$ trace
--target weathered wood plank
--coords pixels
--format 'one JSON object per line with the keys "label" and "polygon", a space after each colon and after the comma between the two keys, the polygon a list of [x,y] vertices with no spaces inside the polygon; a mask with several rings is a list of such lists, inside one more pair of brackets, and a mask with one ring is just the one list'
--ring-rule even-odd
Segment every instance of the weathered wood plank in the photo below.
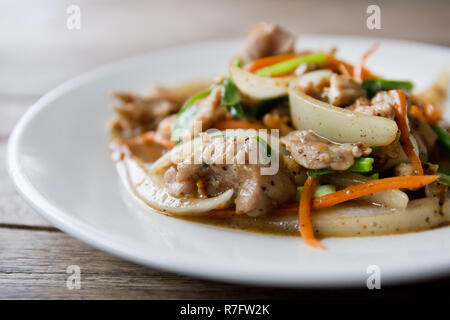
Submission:
{"label": "weathered wood plank", "polygon": [[[77,241],[62,233],[34,232],[19,230],[0,229],[0,298],[54,298],[69,299],[73,298],[92,299],[170,299],[223,298],[227,299],[236,298],[266,298],[290,295],[293,290],[281,291],[270,289],[263,289],[223,284],[217,284],[162,272],[127,262],[89,247]],[[81,270],[81,290],[69,290],[66,286],[66,282],[69,275],[65,271],[69,265],[78,265]]]}
{"label": "weathered wood plank", "polygon": [[[368,299],[382,295],[385,298],[394,297],[415,298],[419,297],[432,299],[439,298],[449,298],[449,293],[444,291],[450,283],[450,278],[442,279],[419,285],[412,285],[404,287],[385,287],[380,291],[358,290],[294,290],[232,285],[193,279],[179,275],[162,272],[128,262],[94,249],[60,232],[29,231],[0,228],[0,299],[34,298],[47,299],[265,299],[269,298],[276,299],[289,298],[294,299],[327,299],[331,297],[338,299]],[[66,286],[67,277],[71,274],[66,274],[67,266],[76,265],[81,268],[81,288],[77,290],[69,290]]]}
{"label": "weathered wood plank", "polygon": [[450,40],[446,31],[450,29],[449,13],[450,1],[376,1],[381,8],[382,30],[369,30],[366,26],[367,6],[374,3],[368,0],[326,1],[288,1],[270,0],[262,2],[257,0],[243,1],[236,0],[211,2],[207,0],[185,1],[178,0],[154,1],[94,1],[85,0],[75,1],[81,10],[81,30],[69,31],[66,26],[67,15],[66,10],[70,2],[51,0],[30,2],[20,5],[18,0],[2,1],[0,13],[0,38],[3,42],[0,63],[0,93],[29,94],[42,94],[67,79],[102,64],[159,47],[209,39],[241,36],[254,24],[262,20],[268,20],[280,23],[295,32],[344,34],[401,38],[450,45]]}

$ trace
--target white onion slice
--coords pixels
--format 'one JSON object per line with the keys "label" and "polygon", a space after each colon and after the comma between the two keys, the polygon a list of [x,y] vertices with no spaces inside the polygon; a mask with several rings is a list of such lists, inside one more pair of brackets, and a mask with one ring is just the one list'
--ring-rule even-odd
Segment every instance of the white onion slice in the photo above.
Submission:
{"label": "white onion slice", "polygon": [[[387,145],[395,140],[398,129],[397,124],[392,120],[377,116],[372,116],[337,107],[314,98],[306,94],[300,90],[300,86],[308,82],[314,81],[318,81],[327,74],[323,70],[309,73],[301,77],[297,80],[290,83],[289,94],[292,122],[296,128],[302,130],[312,130],[319,135],[328,139],[338,142],[361,142],[371,146],[382,146]],[[315,75],[319,77],[314,78]]]}
{"label": "white onion slice", "polygon": [[[137,159],[129,155],[125,155],[122,160],[118,161],[116,166],[122,181],[128,190],[147,204],[153,208],[170,214],[182,216],[200,216],[228,202],[231,198],[233,194],[233,189],[228,190],[218,196],[210,198],[198,198],[185,196],[181,198],[175,197],[168,193],[164,186],[164,182],[163,173],[157,174],[151,174],[144,164]],[[163,159],[170,160],[166,153]]]}
{"label": "white onion slice", "polygon": [[287,95],[289,84],[296,76],[264,77],[247,71],[241,68],[231,65],[229,69],[230,76],[231,78],[238,88],[241,94],[246,98],[250,100],[257,101],[267,99],[271,99]]}

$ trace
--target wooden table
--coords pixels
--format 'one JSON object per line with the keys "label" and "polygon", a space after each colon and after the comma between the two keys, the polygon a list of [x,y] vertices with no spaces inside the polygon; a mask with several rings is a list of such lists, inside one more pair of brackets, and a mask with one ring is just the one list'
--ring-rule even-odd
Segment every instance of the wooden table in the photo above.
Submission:
{"label": "wooden table", "polygon": [[[5,166],[5,153],[8,136],[15,123],[31,104],[50,89],[65,80],[99,65],[156,48],[177,44],[223,37],[241,36],[250,26],[261,20],[275,21],[296,32],[349,34],[410,39],[450,46],[449,1],[370,1],[380,5],[383,29],[371,31],[366,28],[366,9],[369,2],[359,1],[304,1],[209,1],[205,0],[137,1],[57,1],[31,1],[9,0],[0,3],[0,237],[0,298],[70,298],[170,299],[183,298],[190,299],[295,298],[306,297],[327,298],[331,294],[327,291],[285,290],[214,283],[163,272],[133,264],[92,248],[60,232],[39,216],[19,197],[8,177]],[[413,295],[430,296],[438,291],[443,292],[449,288],[450,277],[414,286],[385,289],[377,292],[359,291],[331,292],[332,296],[344,298],[369,298],[380,295],[409,297]],[[79,291],[66,289],[67,265],[79,265],[82,270],[82,287]],[[81,30],[69,31],[66,26],[68,4],[77,4],[81,10]]]}

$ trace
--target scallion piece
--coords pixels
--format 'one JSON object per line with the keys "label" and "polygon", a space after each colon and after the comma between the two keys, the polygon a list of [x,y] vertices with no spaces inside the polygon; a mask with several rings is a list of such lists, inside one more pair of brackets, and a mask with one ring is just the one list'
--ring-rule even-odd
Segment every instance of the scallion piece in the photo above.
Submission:
{"label": "scallion piece", "polygon": [[245,114],[242,106],[242,102],[240,94],[235,84],[231,79],[228,78],[223,81],[223,88],[221,100],[221,106],[225,108],[230,112],[231,116],[235,118],[238,117],[243,117]]}
{"label": "scallion piece", "polygon": [[[365,173],[371,172],[373,169],[374,158],[368,157],[362,157],[355,160],[354,163],[349,169],[345,170],[346,172]],[[332,169],[320,169],[318,170],[307,170],[308,175],[313,176],[311,177],[316,178],[322,175],[326,174],[340,172]]]}
{"label": "scallion piece", "polygon": [[450,150],[450,133],[444,128],[438,125],[433,125],[432,127],[438,137],[438,143],[444,147],[448,150]]}
{"label": "scallion piece", "polygon": [[373,173],[373,174],[368,176],[368,178],[370,178],[372,180],[378,180],[380,175],[379,175],[378,171],[377,173]]}
{"label": "scallion piece", "polygon": [[372,171],[373,168],[374,158],[368,157],[363,157],[356,159],[354,163],[354,164],[347,170],[351,172],[362,173],[366,173]]}
{"label": "scallion piece", "polygon": [[262,68],[256,71],[256,74],[263,76],[278,76],[286,74],[292,72],[299,66],[304,63],[310,64],[314,63],[315,64],[325,64],[328,60],[328,56],[323,53],[315,53],[309,54],[304,56],[298,57],[281,62]]}
{"label": "scallion piece", "polygon": [[206,97],[210,94],[213,89],[213,86],[207,89],[196,94],[187,100],[176,116],[174,122],[171,132],[171,140],[176,143],[181,143],[183,134],[190,128],[198,112],[198,108],[195,106],[195,102]]}
{"label": "scallion piece", "polygon": [[438,172],[437,174],[440,175],[439,179],[440,181],[445,183],[450,186],[450,175],[443,173],[439,171]]}
{"label": "scallion piece", "polygon": [[361,85],[366,92],[367,96],[370,98],[374,97],[378,92],[396,89],[399,89],[407,91],[411,91],[413,88],[413,83],[409,81],[388,80],[384,79],[367,79],[362,81]]}
{"label": "scallion piece", "polygon": [[[316,187],[315,192],[313,197],[316,198],[318,198],[327,194],[333,193],[336,192],[336,187],[333,185],[320,185]],[[297,193],[296,197],[297,201],[299,201],[301,192],[302,192],[303,188],[303,186],[299,186],[298,188],[297,186]]]}

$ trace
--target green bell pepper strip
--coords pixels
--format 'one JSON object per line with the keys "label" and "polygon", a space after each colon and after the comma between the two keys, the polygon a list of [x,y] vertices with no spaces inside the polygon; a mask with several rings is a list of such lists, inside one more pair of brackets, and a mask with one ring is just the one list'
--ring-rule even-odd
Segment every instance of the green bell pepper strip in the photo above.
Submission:
{"label": "green bell pepper strip", "polygon": [[315,64],[325,64],[328,60],[328,56],[323,53],[314,53],[303,56],[294,58],[271,65],[260,69],[256,71],[256,74],[263,76],[277,76],[285,74],[292,72],[300,65],[304,63],[310,64],[314,63]]}
{"label": "green bell pepper strip", "polygon": [[361,86],[366,92],[368,98],[374,97],[378,92],[396,89],[399,89],[407,91],[411,91],[413,88],[413,83],[409,81],[388,80],[384,79],[367,79],[362,81]]}

